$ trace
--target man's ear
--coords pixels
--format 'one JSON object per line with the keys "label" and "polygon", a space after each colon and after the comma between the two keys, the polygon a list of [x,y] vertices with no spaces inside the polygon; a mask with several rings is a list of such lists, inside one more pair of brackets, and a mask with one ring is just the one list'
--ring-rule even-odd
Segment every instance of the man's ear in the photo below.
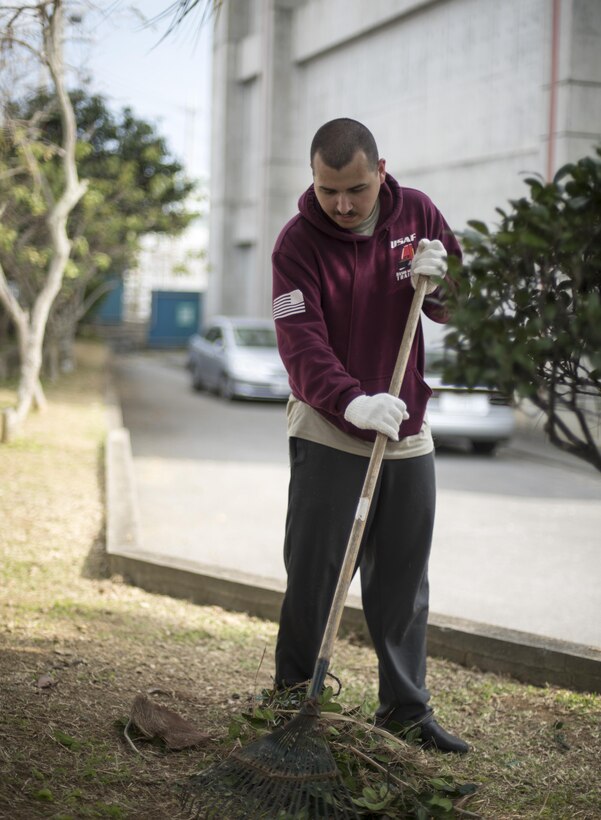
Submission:
{"label": "man's ear", "polygon": [[378,172],[380,184],[381,184],[385,181],[386,171],[386,160],[381,158],[378,162]]}

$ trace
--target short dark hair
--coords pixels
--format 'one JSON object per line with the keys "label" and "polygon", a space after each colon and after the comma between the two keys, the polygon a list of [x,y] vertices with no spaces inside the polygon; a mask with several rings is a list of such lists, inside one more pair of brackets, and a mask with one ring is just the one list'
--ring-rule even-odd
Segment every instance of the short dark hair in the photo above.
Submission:
{"label": "short dark hair", "polygon": [[311,144],[310,155],[310,163],[312,168],[315,155],[319,152],[322,160],[329,167],[338,171],[351,162],[357,151],[363,151],[367,159],[370,169],[376,169],[379,161],[379,154],[375,140],[368,128],[358,121],[347,118],[337,118],[326,123],[319,128],[315,135]]}

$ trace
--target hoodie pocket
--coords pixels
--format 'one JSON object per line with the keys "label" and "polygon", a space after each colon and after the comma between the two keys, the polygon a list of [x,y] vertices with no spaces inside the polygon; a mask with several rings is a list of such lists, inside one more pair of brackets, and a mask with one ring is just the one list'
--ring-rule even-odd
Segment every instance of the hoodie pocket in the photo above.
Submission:
{"label": "hoodie pocket", "polygon": [[401,425],[401,436],[415,435],[420,431],[422,426],[428,401],[431,396],[433,391],[427,384],[417,369],[413,368],[406,372],[403,382],[400,396],[407,405],[410,418]]}
{"label": "hoodie pocket", "polygon": [[[416,368],[411,368],[406,371],[401,388],[400,398],[405,402],[410,418],[402,422],[401,431],[401,437],[417,434],[421,429],[428,401],[432,394],[432,390],[427,384],[420,373]],[[362,385],[368,394],[372,395],[382,392],[388,392],[390,384],[381,378],[362,381]]]}

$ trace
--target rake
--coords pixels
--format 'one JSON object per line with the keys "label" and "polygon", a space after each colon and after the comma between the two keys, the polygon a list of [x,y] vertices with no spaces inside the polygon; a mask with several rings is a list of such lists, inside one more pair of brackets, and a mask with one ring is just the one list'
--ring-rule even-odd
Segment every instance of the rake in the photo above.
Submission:
{"label": "rake", "polygon": [[[225,760],[211,766],[189,779],[183,789],[183,808],[192,818],[226,818],[230,820],[247,820],[262,818],[269,820],[303,819],[358,820],[359,815],[330,749],[321,722],[318,701],[329,667],[349,587],[353,574],[388,439],[384,433],[378,433],[375,440],[318,655],[307,696],[298,713],[285,724],[245,747],[233,750]],[[395,396],[399,395],[409,355],[419,320],[428,279],[419,276],[388,392]]]}

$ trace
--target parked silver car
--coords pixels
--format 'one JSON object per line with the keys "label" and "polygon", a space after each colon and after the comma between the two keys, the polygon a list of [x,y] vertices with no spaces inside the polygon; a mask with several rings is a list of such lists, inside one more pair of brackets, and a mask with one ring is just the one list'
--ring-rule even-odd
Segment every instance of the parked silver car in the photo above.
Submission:
{"label": "parked silver car", "polygon": [[480,454],[492,454],[500,444],[510,438],[515,428],[515,418],[510,399],[497,391],[486,388],[469,389],[465,387],[443,383],[442,376],[445,356],[453,355],[451,351],[446,351],[440,348],[426,349],[425,380],[432,389],[433,394],[428,403],[427,416],[433,436],[438,443],[465,441],[469,443],[473,452]]}
{"label": "parked silver car", "polygon": [[187,364],[191,374],[193,387],[197,390],[204,389],[217,392],[223,397],[229,399],[237,398],[286,400],[290,392],[287,374],[278,352],[275,329],[272,321],[267,319],[218,316],[210,321],[202,335],[196,334],[189,339]]}

